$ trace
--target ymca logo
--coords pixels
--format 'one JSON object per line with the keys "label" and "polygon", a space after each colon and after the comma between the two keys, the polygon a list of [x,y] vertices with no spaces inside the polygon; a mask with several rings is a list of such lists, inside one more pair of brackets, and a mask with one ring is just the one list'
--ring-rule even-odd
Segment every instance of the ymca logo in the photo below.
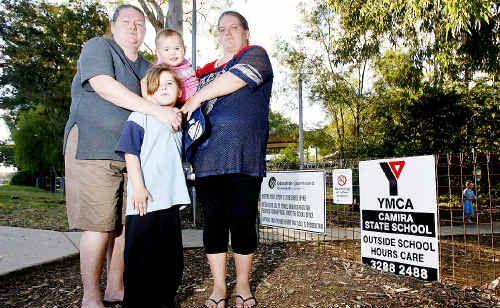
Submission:
{"label": "ymca logo", "polygon": [[395,196],[398,195],[398,180],[400,176],[405,165],[405,161],[395,161],[391,162],[381,162],[380,165],[389,183],[389,192],[391,196]]}

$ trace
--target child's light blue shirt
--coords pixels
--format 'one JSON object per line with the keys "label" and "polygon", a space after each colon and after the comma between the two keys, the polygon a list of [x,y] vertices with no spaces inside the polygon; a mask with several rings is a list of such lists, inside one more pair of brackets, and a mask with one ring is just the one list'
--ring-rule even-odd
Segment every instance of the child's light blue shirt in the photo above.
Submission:
{"label": "child's light blue shirt", "polygon": [[[126,153],[137,155],[140,159],[142,174],[145,186],[154,200],[148,200],[147,213],[170,208],[175,205],[183,205],[190,204],[190,200],[187,188],[181,160],[182,148],[182,137],[181,132],[173,132],[165,125],[152,116],[133,111],[124,125],[116,150],[116,152],[122,155]],[[129,178],[127,186],[127,204],[126,215],[137,215],[138,213],[132,206],[131,200],[134,190],[132,183]]]}

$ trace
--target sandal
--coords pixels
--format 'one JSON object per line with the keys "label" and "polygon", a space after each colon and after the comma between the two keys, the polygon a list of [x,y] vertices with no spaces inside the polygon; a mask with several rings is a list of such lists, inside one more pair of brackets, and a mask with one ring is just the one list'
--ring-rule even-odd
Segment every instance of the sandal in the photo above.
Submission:
{"label": "sandal", "polygon": [[[226,307],[227,302],[227,298],[222,298],[218,300],[211,298],[210,297],[206,300],[213,303],[214,305],[215,303],[215,308],[218,308],[220,303],[224,303],[224,307]],[[205,302],[204,307],[205,308],[211,308]]]}
{"label": "sandal", "polygon": [[121,300],[103,300],[103,305],[107,307],[107,306],[118,305],[116,304],[122,305],[123,303],[123,301]]}
{"label": "sandal", "polygon": [[[240,298],[242,301],[243,306],[244,306],[246,302],[252,300],[254,301],[254,305],[247,307],[249,308],[253,308],[257,307],[258,303],[255,297],[253,296],[251,296],[245,299],[240,295],[236,295],[233,297],[238,298]],[[236,307],[236,305],[232,306],[235,307]]]}

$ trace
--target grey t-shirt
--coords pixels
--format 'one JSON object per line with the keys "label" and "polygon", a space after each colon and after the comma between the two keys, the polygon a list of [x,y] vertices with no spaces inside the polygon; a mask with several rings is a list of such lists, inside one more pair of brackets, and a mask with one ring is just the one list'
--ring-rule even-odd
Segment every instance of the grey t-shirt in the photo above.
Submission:
{"label": "grey t-shirt", "polygon": [[112,40],[101,37],[96,37],[86,42],[80,55],[77,66],[77,71],[73,79],[71,91],[72,101],[70,109],[70,115],[65,128],[64,147],[70,130],[74,125],[78,125],[79,135],[76,159],[96,159],[123,160],[114,150],[119,139],[122,127],[130,114],[130,111],[117,106],[103,99],[91,87],[89,80],[98,75],[107,75],[112,77],[134,93],[141,95],[140,79],[144,77],[150,63],[140,56],[134,63],[127,58],[120,47]]}

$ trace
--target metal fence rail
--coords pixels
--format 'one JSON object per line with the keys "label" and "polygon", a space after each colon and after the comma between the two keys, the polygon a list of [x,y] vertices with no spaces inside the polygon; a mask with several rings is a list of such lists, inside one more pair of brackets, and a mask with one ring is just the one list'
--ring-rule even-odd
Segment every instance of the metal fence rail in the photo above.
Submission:
{"label": "metal fence rail", "polygon": [[[438,200],[438,209],[441,280],[468,286],[482,286],[498,277],[497,265],[499,261],[500,233],[500,186],[498,154],[473,152],[468,154],[436,154],[436,185]],[[305,163],[304,170],[324,170],[326,175],[326,234],[320,234],[273,227],[259,226],[259,239],[261,243],[288,242],[308,242],[317,244],[318,253],[331,253],[342,258],[360,262],[360,219],[359,196],[359,161],[354,159],[321,163]],[[349,168],[353,170],[353,204],[347,205],[334,204],[332,196],[332,169]],[[466,181],[473,181],[477,199],[474,203],[476,215],[471,223],[466,221],[463,214],[462,192]],[[297,170],[299,166],[281,165],[268,165],[268,170]]]}

